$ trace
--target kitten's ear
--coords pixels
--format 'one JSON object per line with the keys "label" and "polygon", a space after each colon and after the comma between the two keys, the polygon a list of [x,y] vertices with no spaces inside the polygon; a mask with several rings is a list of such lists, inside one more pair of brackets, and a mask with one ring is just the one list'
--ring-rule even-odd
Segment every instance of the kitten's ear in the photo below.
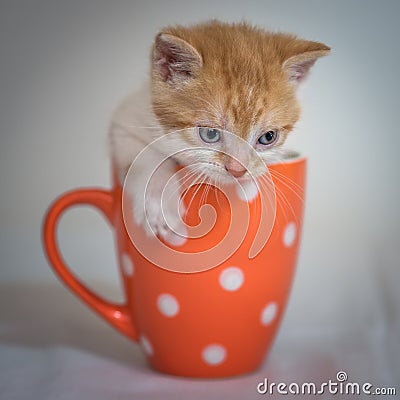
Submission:
{"label": "kitten's ear", "polygon": [[291,46],[287,50],[285,59],[283,63],[283,68],[288,75],[291,82],[295,83],[299,83],[305,79],[311,67],[313,66],[317,59],[330,53],[330,48],[324,44],[318,42],[297,40],[295,42],[291,42]]}
{"label": "kitten's ear", "polygon": [[174,83],[182,82],[195,76],[202,66],[202,58],[198,51],[194,47],[184,40],[170,34],[164,33],[159,33],[156,37],[153,52],[153,71],[160,76],[163,81],[168,81]]}

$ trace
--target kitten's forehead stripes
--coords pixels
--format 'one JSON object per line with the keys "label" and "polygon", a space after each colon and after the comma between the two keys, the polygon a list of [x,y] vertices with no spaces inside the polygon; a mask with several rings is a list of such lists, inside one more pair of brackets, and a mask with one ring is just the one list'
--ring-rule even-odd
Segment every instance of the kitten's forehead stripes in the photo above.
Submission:
{"label": "kitten's forehead stripes", "polygon": [[[162,126],[172,129],[180,129],[196,125],[198,120],[209,120],[211,127],[222,127],[245,139],[249,139],[250,133],[262,128],[267,130],[273,127],[293,126],[299,118],[300,110],[295,96],[297,82],[302,80],[316,59],[328,53],[330,48],[321,43],[302,40],[292,35],[268,32],[245,23],[230,24],[214,21],[189,27],[178,26],[168,27],[163,30],[163,34],[157,36],[153,52],[152,93],[153,108]],[[168,68],[168,79],[165,78],[165,68]]]}

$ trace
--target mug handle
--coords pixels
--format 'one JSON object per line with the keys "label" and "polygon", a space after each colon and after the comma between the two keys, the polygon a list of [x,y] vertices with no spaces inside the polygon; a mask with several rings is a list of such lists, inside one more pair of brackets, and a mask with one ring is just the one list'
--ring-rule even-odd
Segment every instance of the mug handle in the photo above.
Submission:
{"label": "mug handle", "polygon": [[114,304],[103,299],[85,286],[70,270],[64,261],[58,247],[57,234],[57,228],[58,222],[64,211],[72,206],[79,205],[88,205],[97,208],[104,216],[109,223],[113,226],[113,219],[114,215],[113,206],[113,196],[110,191],[98,189],[78,189],[66,193],[62,195],[50,206],[44,219],[43,232],[43,238],[44,248],[50,264],[54,271],[69,289],[73,292],[116,329],[130,338],[137,341],[138,337],[137,332],[134,326],[127,304]]}

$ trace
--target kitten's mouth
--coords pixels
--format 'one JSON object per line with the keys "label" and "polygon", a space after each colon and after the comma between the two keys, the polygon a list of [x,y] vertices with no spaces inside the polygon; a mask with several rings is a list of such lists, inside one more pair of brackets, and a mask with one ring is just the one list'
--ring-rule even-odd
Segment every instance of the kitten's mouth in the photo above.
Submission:
{"label": "kitten's mouth", "polygon": [[245,173],[245,174],[239,177],[234,177],[234,178],[237,182],[242,183],[246,182],[252,179],[250,175],[247,173]]}

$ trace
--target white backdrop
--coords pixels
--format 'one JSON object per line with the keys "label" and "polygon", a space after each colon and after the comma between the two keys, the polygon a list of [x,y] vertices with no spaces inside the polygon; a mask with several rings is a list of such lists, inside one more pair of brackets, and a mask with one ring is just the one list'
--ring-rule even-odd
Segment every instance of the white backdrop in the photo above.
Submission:
{"label": "white backdrop", "polygon": [[[0,392],[13,399],[134,398],[208,398],[256,398],[256,383],[264,377],[281,381],[325,381],[334,377],[338,370],[345,370],[353,381],[369,381],[377,386],[397,386],[400,393],[400,352],[399,237],[400,219],[398,97],[400,90],[399,70],[400,4],[395,1],[208,1],[80,1],[58,2],[40,0],[3,2],[0,7],[0,303]],[[244,18],[263,27],[296,33],[304,38],[321,41],[332,47],[332,55],[317,62],[303,93],[303,116],[289,144],[309,157],[305,226],[297,276],[287,312],[274,348],[262,371],[243,378],[214,382],[178,380],[157,375],[146,368],[137,347],[115,333],[62,287],[52,274],[42,254],[40,239],[41,220],[47,206],[61,192],[79,186],[109,186],[109,165],[106,134],[109,118],[119,101],[148,75],[149,51],[154,36],[161,27],[173,23],[193,23],[212,17],[232,22]],[[84,209],[68,213],[61,224],[60,235],[66,259],[86,282],[114,299],[121,298],[111,235],[103,221],[92,211]]]}

